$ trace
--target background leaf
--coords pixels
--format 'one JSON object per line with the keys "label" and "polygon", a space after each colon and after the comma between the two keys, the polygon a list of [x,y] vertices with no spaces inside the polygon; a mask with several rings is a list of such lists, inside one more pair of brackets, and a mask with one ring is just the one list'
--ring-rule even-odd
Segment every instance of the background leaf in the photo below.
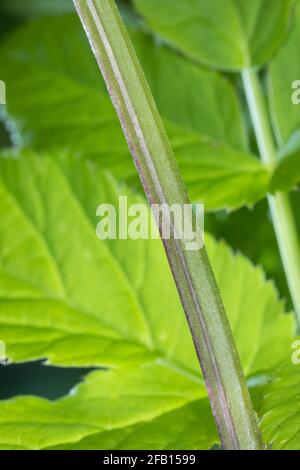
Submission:
{"label": "background leaf", "polygon": [[252,0],[248,2],[241,0],[212,0],[208,2],[204,0],[188,0],[184,2],[171,0],[133,0],[138,11],[145,19],[148,26],[168,43],[179,50],[191,59],[212,67],[224,70],[236,71],[254,65],[262,65],[269,60],[276,51],[285,37],[290,25],[292,8],[294,4],[294,0]]}
{"label": "background leaf", "polygon": [[299,183],[300,179],[300,129],[298,129],[281,149],[279,156],[279,160],[273,174],[271,182],[271,186],[276,190],[288,191],[293,188]]}
{"label": "background leaf", "polygon": [[273,124],[279,144],[281,145],[287,141],[300,125],[300,117],[299,106],[292,103],[292,95],[295,91],[292,87],[293,81],[299,80],[300,74],[299,41],[300,43],[300,6],[298,1],[294,17],[294,24],[290,35],[287,41],[270,65],[269,72],[268,89],[272,115]]}
{"label": "background leaf", "polygon": [[[137,178],[127,147],[113,108],[105,91],[99,84],[99,72],[87,44],[78,21],[74,16],[57,19],[41,19],[23,28],[6,42],[0,55],[7,87],[9,117],[7,124],[15,144],[39,148],[67,148],[87,158],[97,160],[103,168],[110,169],[116,177],[136,184]],[[193,199],[203,201],[208,209],[235,208],[245,204],[252,204],[266,194],[269,178],[268,172],[259,161],[248,152],[243,120],[237,100],[230,84],[215,74],[201,70],[163,47],[156,47],[152,39],[142,33],[133,32],[135,44],[145,66],[156,99],[165,121],[181,169]],[[56,37],[61,37],[60,44],[57,44]]]}
{"label": "background leaf", "polygon": [[40,15],[61,14],[73,11],[74,7],[72,1],[73,0],[2,0],[0,9],[5,13],[16,16],[20,18],[33,17]]}

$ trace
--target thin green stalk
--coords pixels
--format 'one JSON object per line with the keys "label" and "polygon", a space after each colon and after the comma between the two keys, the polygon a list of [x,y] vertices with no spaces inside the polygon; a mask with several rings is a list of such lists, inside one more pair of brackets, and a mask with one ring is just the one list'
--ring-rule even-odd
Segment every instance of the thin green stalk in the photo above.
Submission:
{"label": "thin green stalk", "polygon": [[[293,303],[298,326],[300,328],[300,254],[299,243],[296,226],[288,194],[280,193],[268,196],[269,205],[280,253]],[[273,136],[269,117],[259,78],[255,70],[251,69],[245,69],[242,73],[244,87],[261,157],[264,163],[272,168],[276,163],[276,145]]]}
{"label": "thin green stalk", "polygon": [[[95,56],[100,67],[123,128],[125,135],[150,204],[188,204],[189,202],[173,153],[145,78],[123,23],[113,0],[73,0],[88,37]],[[212,270],[205,249],[197,251],[187,251],[183,240],[177,240],[173,233],[181,233],[173,220],[172,238],[164,241],[165,248],[187,318],[206,383],[211,404],[223,447],[227,449],[259,449],[263,447],[254,412],[224,309]]]}

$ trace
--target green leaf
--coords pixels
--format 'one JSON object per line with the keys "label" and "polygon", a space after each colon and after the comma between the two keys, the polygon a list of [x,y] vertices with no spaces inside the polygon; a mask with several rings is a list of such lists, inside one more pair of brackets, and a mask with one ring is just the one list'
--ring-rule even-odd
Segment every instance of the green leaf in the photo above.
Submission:
{"label": "green leaf", "polygon": [[[269,443],[271,448],[275,450],[300,450],[299,440],[300,426],[300,397],[299,388],[300,372],[299,365],[293,365],[287,362],[276,375],[276,378],[266,387],[264,396],[261,407],[262,420],[261,427],[264,437]],[[292,355],[292,349],[290,349]]]}
{"label": "green leaf", "polygon": [[[176,409],[182,410],[180,414],[184,414],[184,408],[187,404],[201,401],[202,405],[197,407],[203,409],[207,417],[202,431],[211,430],[211,435],[206,437],[206,443],[203,434],[201,444],[210,446],[211,439],[218,440],[213,420],[209,415],[210,411],[208,400],[205,396],[205,389],[199,380],[187,376],[162,364],[149,363],[145,362],[140,366],[113,371],[100,371],[89,374],[84,383],[80,384],[69,396],[53,402],[35,397],[21,397],[1,402],[0,407],[0,448],[16,448],[37,449],[64,444],[76,443],[82,439],[89,437],[89,441],[97,432],[103,434],[103,443],[101,436],[97,444],[98,449],[104,448],[107,432],[119,428],[118,433],[123,432],[124,427],[124,437],[128,432],[127,427],[154,420],[159,416],[169,413],[176,421]],[[146,436],[141,436],[141,448],[147,443]],[[182,425],[182,418],[179,417],[178,426]]]}
{"label": "green leaf", "polygon": [[[250,261],[241,255],[233,255],[231,250],[223,242],[213,245],[207,240],[209,254],[212,261],[214,271],[220,288],[222,296],[246,376],[251,376],[262,373],[268,373],[285,355],[293,334],[293,319],[291,315],[282,315],[283,304],[279,302],[276,292],[272,283],[266,281],[263,271],[259,268],[254,268]],[[231,296],[234,291],[236,296]]]}
{"label": "green leaf", "polygon": [[[180,303],[159,240],[112,240],[108,242],[97,239],[95,230],[97,225],[96,208],[102,202],[118,205],[119,194],[128,195],[128,203],[144,201],[125,187],[119,188],[111,178],[81,161],[63,156],[59,159],[26,155],[22,158],[4,158],[0,160],[1,180],[1,248],[0,321],[2,325],[2,337],[7,344],[8,355],[14,360],[26,360],[47,357],[50,362],[65,365],[111,365],[140,360],[146,356],[157,357],[163,356],[189,370],[199,370]],[[283,309],[271,284],[266,283],[260,270],[253,268],[242,256],[233,256],[229,249],[207,237],[206,242],[247,375],[267,370],[277,363],[290,337],[291,318],[281,315]],[[268,346],[280,334],[281,340],[277,348]],[[262,338],[263,323],[270,325]],[[262,293],[260,304],[256,301],[260,289]],[[164,284],[164,298],[158,295]],[[79,340],[82,347],[80,351],[76,346]],[[286,331],[286,337],[282,337],[282,330]],[[232,298],[232,290],[237,293]]]}
{"label": "green leaf", "polygon": [[[37,160],[28,156],[26,160],[1,159],[1,214],[8,221],[1,229],[2,250],[1,289],[3,299],[0,306],[0,315],[6,324],[1,336],[7,341],[8,352],[14,360],[33,359],[39,357],[47,357],[53,362],[61,364],[86,365],[90,364],[111,365],[120,363],[160,348],[172,355],[182,350],[182,356],[188,364],[194,363],[194,354],[183,315],[179,314],[172,322],[173,335],[167,335],[171,326],[164,314],[167,308],[181,312],[180,304],[169,273],[169,267],[162,254],[160,240],[147,245],[142,241],[119,242],[111,249],[108,244],[96,238],[96,209],[100,201],[118,203],[118,190],[114,182],[97,172],[94,177],[87,167],[73,165],[71,170],[75,173],[70,182],[51,159]],[[163,301],[155,302],[152,292],[168,279]],[[92,207],[84,208],[85,200],[91,193]],[[187,330],[181,341],[176,338],[179,330]],[[130,194],[128,203],[140,201],[138,197]],[[159,275],[152,276],[157,262],[160,267]],[[77,197],[78,191],[82,196],[82,201]],[[78,340],[83,347],[77,349]]]}
{"label": "green leaf", "polygon": [[222,77],[218,74],[204,69],[192,63],[143,32],[131,30],[131,36],[136,51],[161,114],[167,119],[185,129],[191,130],[220,142],[226,143],[241,150],[246,150],[248,146],[245,125],[239,103],[233,87],[228,79]]}
{"label": "green leaf", "polygon": [[[251,209],[243,208],[237,211],[229,213],[206,214],[205,222],[206,230],[213,233],[217,239],[221,238],[235,250],[239,250],[254,263],[262,266],[266,274],[267,278],[274,280],[282,298],[289,299],[289,293],[283,269],[278,257],[277,243],[271,220],[268,216],[268,204],[266,199]],[[292,192],[292,200],[295,204],[295,210],[299,202],[299,196],[297,192]]]}
{"label": "green leaf", "polygon": [[[39,20],[21,29],[7,41],[0,55],[5,81],[10,84],[7,88],[8,100],[9,126],[15,143],[24,146],[33,146],[38,149],[67,148],[90,159],[97,159],[103,168],[110,169],[117,178],[136,183],[137,177],[122,133],[113,108],[108,97],[99,83],[99,72],[89,50],[77,19],[72,16],[60,18]],[[260,162],[248,153],[243,121],[237,100],[230,84],[216,74],[202,70],[163,47],[155,45],[151,38],[141,33],[133,32],[134,42],[145,69],[160,110],[166,121],[168,131],[182,171],[193,198],[204,202],[208,209],[235,208],[245,204],[251,205],[266,194],[269,178],[267,171]],[[56,40],[60,36],[59,46]]]}
{"label": "green leaf", "polygon": [[75,444],[52,447],[51,449],[84,450],[137,450],[141,449],[148,450],[190,450],[209,449],[215,444],[219,442],[218,437],[207,399],[202,399],[191,403],[173,411],[162,415],[148,422],[144,422],[111,431],[101,432],[84,438]]}
{"label": "green leaf", "polygon": [[23,18],[29,18],[41,15],[63,14],[74,10],[72,0],[9,0],[2,0],[0,8],[3,12]]}
{"label": "green leaf", "polygon": [[[161,242],[157,240],[121,240],[101,241],[96,238],[96,207],[103,202],[117,205],[119,195],[128,195],[130,204],[144,200],[98,170],[96,166],[66,155],[37,157],[26,151],[23,156],[3,155],[0,161],[1,224],[0,233],[0,309],[1,339],[6,342],[8,357],[14,361],[23,361],[41,358],[58,365],[95,365],[118,366],[115,370],[94,372],[71,396],[54,402],[31,397],[22,397],[0,403],[0,448],[44,448],[49,447],[104,448],[109,445],[113,448],[210,448],[217,440],[216,433],[194,349]],[[285,314],[273,285],[265,280],[261,269],[255,268],[242,255],[234,255],[224,243],[217,243],[207,234],[206,243],[247,377],[253,381],[262,374],[268,374],[284,358],[292,337],[293,317]],[[157,429],[167,428],[168,423],[174,423],[168,433],[157,433]]]}
{"label": "green leaf", "polygon": [[300,181],[300,129],[298,129],[281,149],[279,155],[279,160],[277,165],[274,171],[271,181],[271,186],[274,190],[289,191],[295,187]]}
{"label": "green leaf", "polygon": [[[56,109],[59,113],[67,144],[74,144],[79,124],[88,130],[87,124],[93,125],[88,118],[87,111],[93,111],[94,123],[93,129],[105,126],[107,131],[112,127],[114,137],[119,136],[115,145],[116,149],[124,151],[125,145],[113,108],[106,93],[99,83],[99,71],[77,17],[71,15],[61,18],[43,18],[19,29],[6,41],[1,50],[1,59],[3,66],[3,79],[10,83],[8,94],[8,112],[18,119],[23,139],[38,146],[43,146],[43,138],[47,137],[49,146],[55,138],[60,146],[64,142],[50,132],[53,127],[53,118]],[[196,131],[200,134],[243,149],[247,147],[243,120],[236,96],[230,84],[216,74],[202,70],[162,46],[156,45],[152,38],[143,33],[132,30],[132,38],[145,70],[160,111],[165,118],[185,129]],[[95,143],[95,135],[89,136],[91,149],[89,155],[93,153],[93,146],[98,153],[107,141]],[[33,112],[46,109],[45,115],[39,117],[43,119],[39,126]],[[26,94],[34,89],[36,96],[33,102],[25,99]],[[31,81],[24,81],[22,74],[24,67],[31,75]],[[79,147],[88,152],[87,142],[77,138]],[[59,46],[55,38],[56,34],[61,38]],[[78,117],[71,112],[73,108],[79,112]],[[175,93],[180,96],[174,99]],[[23,101],[17,98],[22,95]],[[72,47],[69,41],[72,37]]]}
{"label": "green leaf", "polygon": [[299,41],[300,43],[300,6],[298,1],[295,15],[293,28],[288,40],[281,50],[270,65],[268,85],[269,95],[273,124],[279,144],[285,143],[297,129],[300,125],[300,114],[299,110],[300,104],[297,105],[292,102],[292,95],[298,91],[292,87],[295,81],[299,80],[300,74]]}
{"label": "green leaf", "polygon": [[207,210],[226,209],[236,208],[242,205],[246,205],[251,206],[255,202],[265,196],[268,190],[270,176],[267,169],[262,165],[258,159],[242,151],[234,149],[225,144],[221,144],[205,139],[197,139],[196,142],[188,144],[183,148],[178,148],[176,152],[177,158],[183,178],[188,188],[190,197],[194,200],[203,201]]}
{"label": "green leaf", "polygon": [[183,2],[179,0],[134,0],[134,4],[139,12],[145,19],[150,28],[169,44],[176,48],[188,57],[211,67],[226,70],[235,71],[254,65],[261,66],[271,58],[281,44],[289,28],[294,4],[294,0],[252,0],[248,2],[241,0],[187,0]]}

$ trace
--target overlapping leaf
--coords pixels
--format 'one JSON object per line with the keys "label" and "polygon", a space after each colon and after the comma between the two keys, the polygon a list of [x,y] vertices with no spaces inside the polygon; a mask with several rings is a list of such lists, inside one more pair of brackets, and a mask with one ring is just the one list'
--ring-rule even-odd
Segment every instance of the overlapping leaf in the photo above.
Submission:
{"label": "overlapping leaf", "polygon": [[[32,398],[19,398],[0,403],[0,444],[2,448],[45,448],[54,446],[88,448],[102,448],[110,444],[114,448],[134,448],[134,432],[140,436],[136,444],[141,447],[209,448],[217,439],[198,365],[184,316],[160,240],[120,240],[102,241],[96,238],[96,207],[103,202],[117,205],[119,194],[128,195],[129,202],[142,202],[140,197],[118,185],[94,166],[67,156],[36,157],[25,152],[22,158],[3,155],[0,162],[1,217],[0,242],[0,307],[1,339],[6,342],[8,356],[15,361],[43,358],[58,365],[102,365],[119,367],[115,370],[93,372],[75,394],[55,402]],[[267,374],[284,357],[292,336],[292,317],[283,314],[283,305],[279,302],[273,286],[266,281],[260,269],[255,268],[240,255],[235,255],[224,245],[207,236],[206,242],[246,374],[253,380],[261,374]],[[155,435],[158,428],[166,425],[173,421],[172,431],[164,437]]]}
{"label": "overlapping leaf", "polygon": [[[11,119],[8,123],[15,143],[40,148],[68,148],[91,159],[96,159],[105,168],[109,168],[119,179],[136,180],[136,174],[127,147],[114,111],[103,86],[99,85],[99,73],[82,32],[78,19],[70,16],[61,18],[39,20],[15,33],[4,45],[0,55],[5,80],[8,84],[8,112]],[[230,84],[216,74],[202,70],[163,47],[156,46],[152,39],[141,33],[133,32],[133,39],[160,110],[166,121],[166,125],[180,166],[193,198],[204,202],[208,209],[235,208],[245,204],[252,204],[266,194],[269,180],[268,172],[257,159],[248,153],[243,120],[238,103]],[[60,36],[60,42],[55,41]]]}
{"label": "overlapping leaf", "polygon": [[[190,409],[195,408],[199,420],[199,411],[204,411],[202,437],[202,445],[206,448],[210,446],[212,440],[217,441],[213,420],[210,415],[209,402],[205,395],[205,389],[199,379],[187,376],[163,364],[145,362],[141,365],[114,371],[93,372],[71,395],[54,402],[34,397],[21,397],[0,403],[0,448],[42,449],[48,447],[61,445],[65,448],[73,444],[87,448],[93,442],[98,449],[105,447],[110,436],[116,432],[115,447],[120,440],[118,436],[124,431],[124,437],[128,436],[131,426],[139,426],[148,421],[154,425],[158,417],[167,415],[171,418],[173,413],[176,423],[176,415],[184,412],[184,407],[191,403]],[[148,438],[141,436],[141,449],[146,443]],[[179,417],[177,427],[183,426],[182,419]],[[195,401],[203,405],[192,405]],[[210,435],[205,433],[211,429]],[[89,445],[82,442],[83,438]],[[172,435],[176,433],[175,427]]]}
{"label": "overlapping leaf", "polygon": [[233,71],[239,70],[254,65],[262,65],[270,59],[284,39],[290,26],[291,15],[295,2],[291,0],[253,0],[249,1],[239,0],[187,0],[183,2],[179,0],[134,0],[134,4],[151,29],[173,46],[192,59],[214,68]]}

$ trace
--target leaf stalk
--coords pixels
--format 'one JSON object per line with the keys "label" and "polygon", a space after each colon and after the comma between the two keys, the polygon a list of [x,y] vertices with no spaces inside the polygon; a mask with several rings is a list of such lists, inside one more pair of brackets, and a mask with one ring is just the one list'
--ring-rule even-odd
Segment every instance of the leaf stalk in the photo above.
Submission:
{"label": "leaf stalk", "polygon": [[[288,194],[279,192],[272,195],[268,194],[268,202],[281,257],[294,307],[297,324],[299,331],[300,325],[300,254],[299,243],[295,221]],[[242,71],[242,77],[250,113],[258,145],[262,161],[271,168],[275,166],[277,162],[277,151],[268,114],[267,107],[258,75],[254,69],[250,68]]]}

